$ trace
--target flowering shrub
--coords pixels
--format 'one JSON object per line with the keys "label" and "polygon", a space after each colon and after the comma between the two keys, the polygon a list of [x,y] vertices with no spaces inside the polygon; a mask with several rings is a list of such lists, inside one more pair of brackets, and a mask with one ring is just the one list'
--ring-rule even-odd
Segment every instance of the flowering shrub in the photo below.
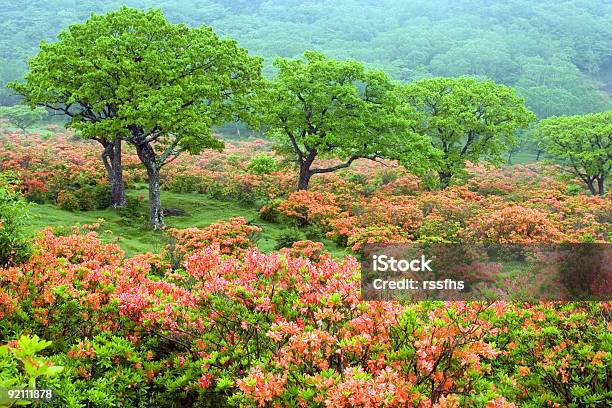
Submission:
{"label": "flowering shrub", "polygon": [[198,251],[208,247],[214,243],[218,244],[222,253],[235,255],[243,253],[246,249],[252,246],[252,240],[257,233],[262,232],[260,227],[249,225],[245,219],[241,217],[237,217],[225,222],[219,222],[211,225],[203,229],[194,228],[182,229],[169,229],[168,231],[171,237],[175,239],[172,250],[180,256]]}
{"label": "flowering shrub", "polygon": [[292,244],[291,248],[287,248],[284,252],[288,257],[301,257],[306,258],[316,263],[329,258],[329,253],[323,253],[323,244],[319,242],[315,242],[308,240],[303,241],[297,241]]}
{"label": "flowering shrub", "polygon": [[405,233],[397,226],[385,226],[381,227],[377,226],[373,226],[360,229],[351,234],[347,241],[347,244],[354,253],[359,253],[365,244],[382,243],[399,243],[410,242],[410,236]]}
{"label": "flowering shrub", "polygon": [[546,242],[558,242],[563,239],[563,234],[547,219],[546,214],[536,210],[515,205],[498,210],[479,220],[474,220],[474,224],[471,229],[474,236],[482,239],[487,242],[502,243],[523,243]]}
{"label": "flowering shrub", "polygon": [[[108,184],[106,172],[99,158],[101,148],[95,142],[77,141],[73,140],[71,132],[63,134],[57,133],[50,139],[42,138],[36,134],[30,134],[25,138],[9,134],[5,136],[10,143],[0,144],[0,171],[9,169],[18,173],[20,181],[20,189],[29,200],[40,202],[56,202],[59,192],[74,194],[78,197],[84,188]],[[135,166],[138,161],[137,157],[130,155],[124,159],[125,174],[128,184],[142,177],[142,172]]]}
{"label": "flowering shrub", "polygon": [[[611,405],[612,342],[610,336],[611,303],[551,303],[525,304],[461,302],[364,302],[360,300],[360,269],[355,257],[332,258],[321,242],[303,241],[304,230],[281,251],[263,254],[254,247],[259,229],[239,217],[201,229],[167,230],[172,240],[161,254],[143,254],[128,259],[116,244],[103,244],[95,233],[96,225],[81,227],[61,236],[44,229],[33,242],[32,256],[21,256],[21,245],[30,241],[18,233],[24,220],[17,216],[24,207],[13,182],[0,185],[0,370],[0,386],[22,384],[25,377],[17,346],[24,333],[46,347],[27,357],[41,369],[63,367],[40,381],[55,387],[59,396],[48,407],[211,407],[222,406],[403,407],[426,408],[459,407],[603,407]],[[181,157],[163,169],[163,188],[261,204],[261,215],[272,221],[287,222],[330,237],[358,254],[367,242],[456,242],[467,239],[488,242],[528,243],[566,240],[572,242],[608,242],[612,198],[571,194],[554,175],[554,167],[531,165],[495,170],[472,166],[466,185],[436,191],[392,163],[356,163],[349,172],[322,175],[313,180],[311,191],[293,192],[294,169],[272,169],[265,141],[232,144],[225,153],[209,152],[188,159]],[[33,135],[23,139],[6,134],[9,145],[0,146],[0,169],[18,170],[19,188],[30,200],[50,200],[70,209],[94,209],[106,182],[97,146],[83,142],[68,142],[69,133],[49,143]],[[144,179],[133,153],[125,150],[125,176],[129,183]],[[140,208],[129,206],[119,214],[134,219]],[[519,278],[511,283],[518,289],[530,290]],[[470,271],[486,279],[489,269]]]}
{"label": "flowering shrub", "polygon": [[298,225],[303,226],[313,224],[318,224],[324,227],[328,222],[332,218],[340,212],[340,208],[336,204],[336,198],[334,194],[308,191],[304,190],[290,193],[287,199],[276,208],[277,211],[296,221]]}
{"label": "flowering shrub", "polygon": [[175,232],[184,248],[185,260],[178,269],[171,269],[163,257],[150,254],[127,259],[116,245],[103,245],[89,226],[67,236],[55,236],[48,230],[35,242],[37,253],[26,263],[0,270],[0,314],[0,331],[10,340],[24,330],[53,341],[45,355],[64,370],[56,374],[58,397],[50,407],[107,406],[109,402],[122,407],[155,406],[354,406],[429,407],[606,406],[610,396],[609,372],[612,361],[609,321],[612,309],[606,303],[521,305],[504,303],[428,302],[404,305],[397,302],[364,302],[359,299],[359,266],[352,256],[336,262],[323,252],[321,244],[304,241],[278,253],[262,254],[243,239],[253,230],[239,218],[195,233]]}

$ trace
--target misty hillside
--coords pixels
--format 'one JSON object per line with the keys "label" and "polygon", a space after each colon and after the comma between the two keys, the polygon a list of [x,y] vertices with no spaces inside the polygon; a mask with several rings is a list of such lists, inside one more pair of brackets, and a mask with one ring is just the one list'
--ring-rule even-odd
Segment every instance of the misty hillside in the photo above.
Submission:
{"label": "misty hillside", "polygon": [[[612,3],[604,0],[535,1],[521,0],[500,1],[492,0],[423,0],[411,1],[389,0],[318,0],[308,1],[286,0],[177,0],[155,1],[129,0],[96,1],[54,0],[29,0],[18,2],[4,1],[0,11],[0,84],[21,78],[25,71],[27,58],[35,53],[41,38],[51,42],[60,30],[73,23],[83,21],[93,12],[100,13],[115,9],[123,4],[134,7],[160,7],[171,21],[194,25],[209,24],[220,34],[234,38],[253,53],[264,56],[268,73],[274,56],[297,56],[307,49],[321,50],[334,57],[359,59],[388,71],[394,78],[407,81],[430,76],[449,76],[470,75],[487,77],[516,88],[526,100],[529,107],[541,117],[563,114],[578,114],[609,109],[612,86]],[[1,103],[13,102],[3,89]]]}

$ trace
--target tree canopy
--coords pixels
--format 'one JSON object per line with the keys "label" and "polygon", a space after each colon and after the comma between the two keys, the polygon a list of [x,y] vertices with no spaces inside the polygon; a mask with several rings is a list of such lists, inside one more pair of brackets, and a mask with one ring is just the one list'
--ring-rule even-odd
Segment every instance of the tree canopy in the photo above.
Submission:
{"label": "tree canopy", "polygon": [[525,107],[522,98],[518,97],[513,89],[488,80],[480,81],[470,77],[452,78],[441,77],[416,81],[404,87],[404,97],[421,115],[416,131],[429,137],[433,146],[440,152],[442,158],[437,169],[442,187],[447,186],[453,176],[462,171],[468,161],[475,162],[484,161],[493,164],[501,164],[504,160],[502,154],[512,147],[515,142],[514,134],[516,130],[527,127],[536,117]]}
{"label": "tree canopy", "polygon": [[536,129],[537,134],[543,147],[547,153],[561,162],[570,173],[579,178],[586,184],[592,194],[605,195],[605,181],[612,168],[612,111],[577,116],[571,116],[551,117],[540,122]]}
{"label": "tree canopy", "polygon": [[[426,157],[429,151],[427,140],[410,131],[415,116],[413,111],[406,104],[402,104],[396,86],[383,71],[366,69],[362,63],[355,61],[341,61],[329,58],[318,52],[306,52],[302,58],[296,59],[278,58],[275,63],[278,73],[275,79],[267,82],[266,89],[261,93],[257,106],[261,123],[269,136],[279,142],[279,150],[287,154],[297,162],[300,168],[299,189],[307,189],[312,175],[331,172],[350,166],[354,160],[362,158],[370,159],[387,158],[408,160],[423,165],[424,161],[415,158]],[[333,165],[316,164],[316,159],[340,159],[341,163]]]}

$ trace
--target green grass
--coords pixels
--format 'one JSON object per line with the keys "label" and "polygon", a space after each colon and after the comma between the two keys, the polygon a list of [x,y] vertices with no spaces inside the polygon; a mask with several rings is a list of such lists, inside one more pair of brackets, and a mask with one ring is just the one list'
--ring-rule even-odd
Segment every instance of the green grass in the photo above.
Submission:
{"label": "green grass", "polygon": [[[73,212],[62,210],[58,206],[49,204],[32,204],[33,219],[31,225],[32,231],[38,231],[45,227],[67,227],[84,224],[92,224],[98,222],[102,224],[98,232],[103,242],[117,242],[128,256],[148,252],[160,252],[164,247],[167,241],[167,235],[162,232],[155,232],[146,228],[143,223],[126,220],[116,211],[111,209],[95,211]],[[166,217],[166,226],[181,228],[196,227],[201,228],[221,220],[227,220],[233,217],[244,217],[250,224],[262,227],[262,232],[256,243],[260,251],[271,252],[277,244],[279,235],[290,226],[263,221],[259,218],[257,209],[234,202],[216,200],[200,194],[193,193],[181,194],[163,191],[162,196],[162,202],[165,208],[179,208],[187,211],[188,216],[180,217]],[[325,247],[334,257],[340,257],[346,255],[347,251],[328,240],[323,240]],[[141,195],[145,197],[145,205],[148,194],[146,189],[128,190],[128,195],[134,197]]]}

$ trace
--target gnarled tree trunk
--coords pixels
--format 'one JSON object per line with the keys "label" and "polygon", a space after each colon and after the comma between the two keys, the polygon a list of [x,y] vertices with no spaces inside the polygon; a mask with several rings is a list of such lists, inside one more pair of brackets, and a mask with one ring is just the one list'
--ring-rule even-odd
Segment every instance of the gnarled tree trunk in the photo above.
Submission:
{"label": "gnarled tree trunk", "polygon": [[117,139],[114,141],[101,141],[104,147],[104,151],[101,156],[103,162],[108,175],[111,188],[111,206],[114,208],[124,206],[126,203],[125,188],[122,171],[122,139]]}
{"label": "gnarled tree trunk", "polygon": [[136,144],[137,153],[147,172],[149,187],[149,218],[151,225],[154,230],[162,229],[165,225],[164,222],[163,211],[161,203],[160,182],[160,169],[154,149],[148,142]]}
{"label": "gnarled tree trunk", "polygon": [[605,194],[605,176],[603,175],[601,175],[596,178],[597,179],[598,189],[598,193],[600,196],[604,196]]}
{"label": "gnarled tree trunk", "polygon": [[316,149],[310,149],[307,155],[301,155],[299,161],[300,169],[297,190],[308,190],[310,180],[312,175],[316,173],[311,167],[317,155]]}
{"label": "gnarled tree trunk", "polygon": [[310,180],[313,174],[308,167],[305,167],[303,163],[300,167],[300,171],[299,176],[297,188],[299,190],[308,190]]}

